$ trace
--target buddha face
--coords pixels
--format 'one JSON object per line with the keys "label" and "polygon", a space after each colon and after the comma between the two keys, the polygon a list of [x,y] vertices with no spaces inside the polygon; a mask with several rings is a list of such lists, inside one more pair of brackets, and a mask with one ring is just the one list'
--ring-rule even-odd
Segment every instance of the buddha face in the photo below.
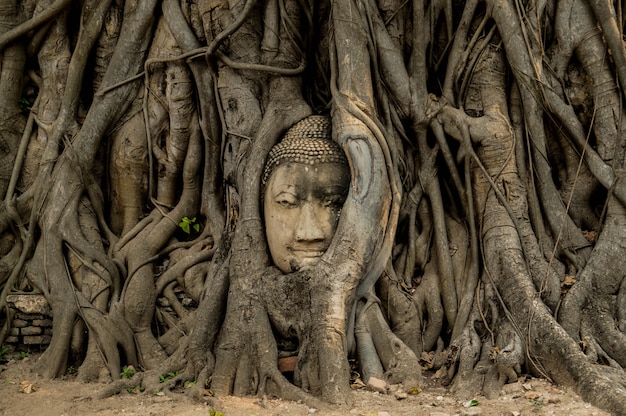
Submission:
{"label": "buddha face", "polygon": [[316,265],[329,246],[337,226],[341,209],[348,193],[350,178],[348,167],[340,163],[319,163],[314,165],[290,162],[276,167],[271,174],[266,184],[264,199],[264,215],[267,241],[274,264],[285,273],[306,269]]}

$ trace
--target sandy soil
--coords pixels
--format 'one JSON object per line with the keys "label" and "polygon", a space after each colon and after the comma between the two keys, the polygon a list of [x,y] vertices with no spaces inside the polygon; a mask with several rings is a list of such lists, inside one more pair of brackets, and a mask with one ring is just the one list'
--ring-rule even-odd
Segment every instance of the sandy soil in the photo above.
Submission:
{"label": "sandy soil", "polygon": [[610,415],[584,402],[573,392],[565,388],[554,386],[542,380],[525,378],[515,383],[507,385],[498,400],[489,400],[479,395],[474,397],[456,398],[432,379],[421,393],[398,398],[391,394],[381,394],[362,389],[354,390],[355,406],[348,409],[314,409],[300,403],[264,398],[240,398],[234,397],[220,398],[211,405],[191,400],[185,396],[184,392],[161,395],[146,392],[137,394],[124,392],[118,395],[104,399],[88,399],[102,390],[103,384],[87,384],[74,381],[70,375],[64,379],[46,380],[33,376],[30,370],[38,355],[33,355],[20,359],[16,356],[0,367],[0,415],[8,416],[45,415],[57,416],[94,415],[108,416],[117,415],[178,415],[185,416],[208,415],[220,412],[225,416],[247,416],[312,415],[337,416],[343,415],[368,416],[420,415],[431,416],[476,415],[517,416],[528,415],[599,416]]}

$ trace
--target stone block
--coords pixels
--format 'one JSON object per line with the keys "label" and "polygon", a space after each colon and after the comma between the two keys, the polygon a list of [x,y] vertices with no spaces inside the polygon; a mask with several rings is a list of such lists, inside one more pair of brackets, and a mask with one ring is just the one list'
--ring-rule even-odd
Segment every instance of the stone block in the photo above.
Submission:
{"label": "stone block", "polygon": [[20,319],[14,319],[12,323],[12,327],[15,328],[22,328],[27,327],[30,325],[29,321]]}
{"label": "stone block", "polygon": [[31,321],[35,319],[45,319],[46,317],[45,315],[37,314],[29,314],[21,312],[17,312],[15,315],[15,319],[20,319],[28,321]]}
{"label": "stone block", "polygon": [[26,336],[34,335],[38,335],[42,334],[43,330],[42,328],[34,326],[28,326],[30,327],[25,327],[20,330],[21,335]]}
{"label": "stone block", "polygon": [[50,316],[50,308],[44,296],[36,294],[9,294],[6,299],[9,306],[21,312],[28,314],[38,314]]}
{"label": "stone block", "polygon": [[50,343],[51,339],[51,337],[46,335],[32,335],[28,336],[24,336],[23,339],[23,344],[28,345],[45,345]]}
{"label": "stone block", "polygon": [[5,343],[10,344],[15,344],[19,343],[19,337],[15,336],[7,336],[5,339]]}
{"label": "stone block", "polygon": [[52,327],[53,322],[52,321],[51,319],[34,319],[32,322],[33,327],[34,326],[41,327]]}
{"label": "stone block", "polygon": [[298,356],[290,356],[292,357],[287,357],[279,358],[278,361],[278,367],[279,371],[284,372],[291,372],[295,371],[296,365],[298,360]]}

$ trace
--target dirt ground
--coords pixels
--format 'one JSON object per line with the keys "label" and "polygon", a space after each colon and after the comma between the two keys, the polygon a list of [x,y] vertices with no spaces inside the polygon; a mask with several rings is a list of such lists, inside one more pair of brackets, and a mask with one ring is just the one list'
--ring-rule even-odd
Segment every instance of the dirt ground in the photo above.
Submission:
{"label": "dirt ground", "polygon": [[363,389],[354,390],[355,407],[343,409],[313,409],[303,404],[267,398],[245,398],[231,397],[216,399],[211,405],[191,400],[185,396],[184,391],[167,395],[144,392],[136,394],[126,392],[104,399],[89,399],[103,389],[103,384],[89,384],[73,381],[73,376],[69,375],[62,379],[47,380],[36,377],[31,372],[31,367],[38,358],[38,354],[28,356],[13,354],[0,368],[0,415],[6,416],[47,415],[55,416],[96,415],[106,416],[119,415],[170,415],[193,416],[199,415],[224,416],[257,416],[308,415],[341,416],[345,415],[366,416],[422,415],[427,416],[482,415],[507,416],[540,415],[604,416],[609,414],[584,402],[572,390],[552,385],[543,380],[523,378],[516,383],[507,385],[497,400],[489,400],[479,395],[474,397],[456,398],[432,378],[421,393],[410,395],[381,394]]}

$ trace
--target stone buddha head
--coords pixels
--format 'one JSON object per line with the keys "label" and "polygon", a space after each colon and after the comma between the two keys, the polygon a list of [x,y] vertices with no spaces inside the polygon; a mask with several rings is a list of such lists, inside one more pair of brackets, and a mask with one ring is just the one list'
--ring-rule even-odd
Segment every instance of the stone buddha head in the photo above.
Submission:
{"label": "stone buddha head", "polygon": [[280,142],[270,150],[262,179],[264,218],[268,245],[273,262],[284,273],[307,269],[317,264],[329,246],[337,227],[342,207],[348,193],[350,182],[350,171],[344,152],[331,138],[331,123],[329,118],[324,116],[310,116],[297,123],[289,129]]}

